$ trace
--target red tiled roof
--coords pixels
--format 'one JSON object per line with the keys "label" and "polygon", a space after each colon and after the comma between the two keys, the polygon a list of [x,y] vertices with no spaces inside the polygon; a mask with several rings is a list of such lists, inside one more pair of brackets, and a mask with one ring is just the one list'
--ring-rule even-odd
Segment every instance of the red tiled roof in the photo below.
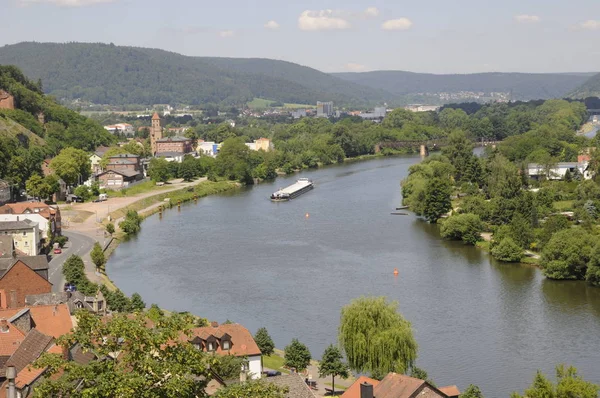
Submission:
{"label": "red tiled roof", "polygon": [[[49,305],[28,307],[36,329],[43,334],[57,338],[70,332],[73,327],[73,325],[69,310],[66,304],[59,304],[57,305]],[[24,308],[17,308],[0,310],[0,319],[4,318],[8,319]]]}
{"label": "red tiled roof", "polygon": [[341,396],[341,398],[360,398],[360,385],[365,382],[366,382],[375,386],[380,382],[374,379],[369,378],[365,376],[360,376]]}
{"label": "red tiled roof", "polygon": [[[25,338],[25,334],[15,326],[9,323],[8,324],[8,333],[4,333],[0,332],[0,356],[11,356],[18,348],[22,342]],[[11,317],[15,312],[9,316],[5,316],[4,314],[0,313],[0,319],[4,318],[7,319]]]}
{"label": "red tiled roof", "polygon": [[6,363],[7,366],[14,365],[18,373],[25,368],[39,357],[48,347],[51,343],[53,339],[51,336],[44,335],[35,329],[32,329],[21,343],[17,349]]}
{"label": "red tiled roof", "polygon": [[156,111],[153,115],[152,120],[155,120],[160,119],[160,118],[157,112]]}
{"label": "red tiled roof", "polygon": [[217,336],[222,336],[227,333],[231,338],[231,348],[228,350],[222,350],[219,343],[215,353],[225,355],[229,354],[237,356],[246,356],[261,355],[261,352],[248,329],[239,324],[224,324],[216,327],[211,326],[198,328],[193,329],[191,337],[184,337],[188,340],[192,340],[196,335],[204,340],[210,335]]}
{"label": "red tiled roof", "polygon": [[431,385],[423,380],[396,373],[388,373],[374,388],[374,396],[378,398],[412,398],[420,391],[424,388],[427,387],[431,389],[435,395],[429,395],[427,396],[447,398],[447,396]]}
{"label": "red tiled roof", "polygon": [[[31,214],[39,214],[45,218],[49,219],[51,215],[56,214],[56,209],[44,203],[40,202],[21,202],[19,203],[11,203],[0,206],[0,214],[24,214],[28,209]],[[36,213],[35,209],[39,209]]]}
{"label": "red tiled roof", "polygon": [[46,368],[36,368],[29,366],[19,372],[15,380],[16,388],[21,389],[26,386],[31,384],[37,379],[45,372]]}
{"label": "red tiled roof", "polygon": [[456,385],[450,385],[452,386],[439,387],[438,389],[449,397],[459,397],[461,393],[460,392],[460,391]]}

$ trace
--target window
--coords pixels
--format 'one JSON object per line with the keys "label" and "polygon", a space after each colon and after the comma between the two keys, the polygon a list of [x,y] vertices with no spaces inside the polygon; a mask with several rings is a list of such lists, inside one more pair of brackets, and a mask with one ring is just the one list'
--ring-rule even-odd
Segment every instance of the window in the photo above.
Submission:
{"label": "window", "polygon": [[228,341],[223,341],[222,344],[222,348],[225,350],[229,350],[230,348],[230,342]]}
{"label": "window", "polygon": [[23,231],[23,236],[26,236],[27,232],[25,231]]}
{"label": "window", "polygon": [[207,350],[210,351],[214,351],[214,344],[213,342],[209,342],[207,346]]}
{"label": "window", "polygon": [[201,344],[197,343],[192,345],[194,346],[194,348],[198,349],[196,350],[201,350]]}
{"label": "window", "polygon": [[28,241],[26,241],[24,242],[25,246],[28,246]]}
{"label": "window", "polygon": [[14,241],[14,246],[17,247],[18,245],[18,241]]}

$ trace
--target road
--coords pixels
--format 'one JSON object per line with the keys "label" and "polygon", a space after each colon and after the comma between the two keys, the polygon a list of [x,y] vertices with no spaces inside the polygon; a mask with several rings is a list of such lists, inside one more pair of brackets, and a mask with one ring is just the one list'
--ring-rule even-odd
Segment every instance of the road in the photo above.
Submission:
{"label": "road", "polygon": [[96,241],[92,238],[83,234],[71,231],[63,231],[63,235],[69,238],[68,242],[62,250],[62,253],[58,255],[53,255],[52,259],[49,263],[49,280],[53,285],[52,292],[59,292],[63,291],[65,280],[62,271],[62,266],[67,259],[72,255],[80,256],[84,261],[86,268],[86,273],[95,273],[95,267],[92,262],[89,254],[93,246]]}

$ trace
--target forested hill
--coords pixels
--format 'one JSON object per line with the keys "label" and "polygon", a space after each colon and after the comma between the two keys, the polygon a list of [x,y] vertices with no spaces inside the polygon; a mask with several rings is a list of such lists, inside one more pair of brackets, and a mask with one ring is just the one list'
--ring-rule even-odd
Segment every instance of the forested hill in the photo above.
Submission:
{"label": "forested hill", "polygon": [[70,43],[64,44],[27,42],[0,47],[0,64],[10,64],[18,66],[33,79],[41,78],[45,92],[58,98],[74,99],[78,98],[100,104],[149,104],[166,103],[239,105],[258,97],[280,102],[313,104],[318,100],[326,101],[330,100],[342,104],[363,104],[387,100],[392,97],[389,93],[348,82],[310,68],[287,62],[264,59],[223,59],[185,56],[161,50],[86,43]]}
{"label": "forested hill", "polygon": [[596,74],[591,77],[584,82],[578,87],[570,93],[569,97],[573,98],[582,99],[590,97],[600,97],[600,74]]}
{"label": "forested hill", "polygon": [[376,89],[384,89],[397,96],[420,93],[437,93],[446,92],[451,93],[463,91],[482,92],[512,92],[513,99],[518,100],[561,98],[587,80],[594,73],[582,73],[564,74],[494,73],[440,75],[399,71],[372,71],[374,72],[350,73],[338,73],[333,75],[348,81],[364,85]]}

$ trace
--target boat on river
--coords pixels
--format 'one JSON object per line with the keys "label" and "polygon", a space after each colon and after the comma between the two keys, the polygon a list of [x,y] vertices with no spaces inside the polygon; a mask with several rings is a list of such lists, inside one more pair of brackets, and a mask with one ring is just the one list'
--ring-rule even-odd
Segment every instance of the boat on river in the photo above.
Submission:
{"label": "boat on river", "polygon": [[276,202],[287,201],[293,199],[310,190],[314,188],[313,182],[307,178],[299,178],[297,182],[285,188],[279,190],[273,193],[270,197],[272,201]]}

